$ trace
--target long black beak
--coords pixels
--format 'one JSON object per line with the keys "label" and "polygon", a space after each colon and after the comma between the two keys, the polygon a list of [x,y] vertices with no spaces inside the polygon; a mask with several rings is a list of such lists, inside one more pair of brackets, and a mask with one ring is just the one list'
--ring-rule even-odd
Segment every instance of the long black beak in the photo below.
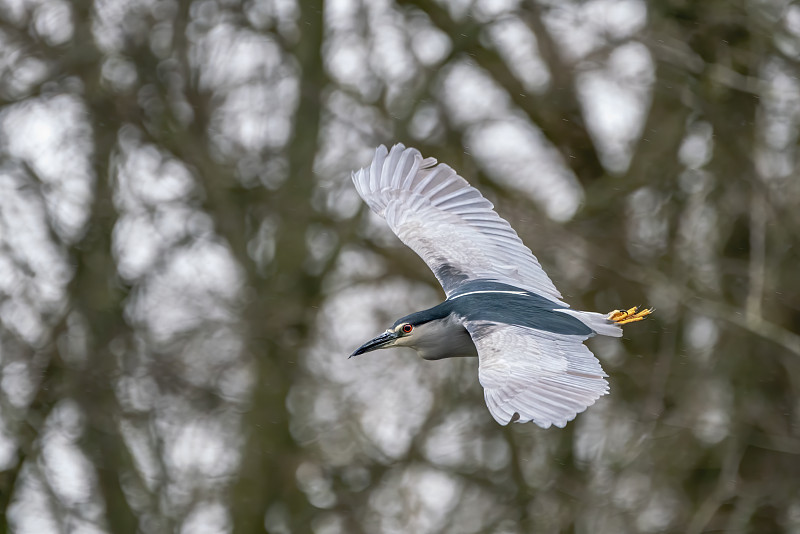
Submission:
{"label": "long black beak", "polygon": [[365,343],[350,355],[349,358],[382,348],[392,342],[397,338],[397,334],[393,331],[386,331],[373,339]]}

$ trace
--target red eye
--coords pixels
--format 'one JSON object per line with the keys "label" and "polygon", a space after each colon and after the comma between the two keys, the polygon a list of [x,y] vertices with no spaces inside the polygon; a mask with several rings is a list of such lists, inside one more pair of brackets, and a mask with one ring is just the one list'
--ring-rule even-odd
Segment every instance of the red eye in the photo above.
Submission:
{"label": "red eye", "polygon": [[412,325],[408,324],[404,324],[401,329],[403,333],[407,334],[411,333],[413,329]]}

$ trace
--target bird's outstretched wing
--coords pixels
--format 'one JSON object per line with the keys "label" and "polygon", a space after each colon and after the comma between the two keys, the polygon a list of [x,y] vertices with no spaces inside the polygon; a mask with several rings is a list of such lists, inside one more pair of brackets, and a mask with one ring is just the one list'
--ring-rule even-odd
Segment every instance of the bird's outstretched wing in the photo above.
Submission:
{"label": "bird's outstretched wing", "polygon": [[511,422],[533,422],[544,428],[552,426],[563,427],[608,391],[606,376],[598,361],[583,342],[588,336],[560,334],[519,326],[480,321],[466,321],[464,325],[470,333],[479,355],[479,381],[484,388],[485,400],[492,415],[498,423],[505,425]]}
{"label": "bird's outstretched wing", "polygon": [[397,144],[389,151],[383,146],[379,147],[370,166],[353,173],[353,181],[360,195],[373,211],[384,217],[395,234],[421,257],[432,270],[448,295],[452,295],[460,285],[470,280],[483,279],[507,283],[528,290],[565,305],[561,300],[561,296],[532,253],[522,242],[510,225],[493,210],[493,205],[451,168],[431,158],[423,159],[419,151]]}

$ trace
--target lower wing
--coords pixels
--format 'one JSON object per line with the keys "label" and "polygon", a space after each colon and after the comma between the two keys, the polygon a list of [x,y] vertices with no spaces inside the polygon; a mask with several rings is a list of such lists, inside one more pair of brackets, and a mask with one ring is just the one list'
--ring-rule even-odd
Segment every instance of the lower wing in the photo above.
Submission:
{"label": "lower wing", "polygon": [[599,362],[583,343],[588,336],[559,334],[520,326],[481,321],[466,321],[465,326],[473,339],[479,355],[479,379],[484,389],[486,403],[493,417],[501,424],[532,421],[544,429],[553,425],[561,427],[609,391],[606,376]]}

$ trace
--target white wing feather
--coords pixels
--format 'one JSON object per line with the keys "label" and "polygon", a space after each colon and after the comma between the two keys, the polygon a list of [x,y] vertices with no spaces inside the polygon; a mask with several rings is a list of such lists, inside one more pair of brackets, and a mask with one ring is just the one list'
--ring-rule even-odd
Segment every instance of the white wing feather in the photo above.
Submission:
{"label": "white wing feather", "polygon": [[486,403],[492,415],[498,423],[505,425],[512,421],[523,422],[532,421],[545,429],[552,425],[563,427],[608,391],[606,376],[598,361],[584,344],[587,336],[557,334],[514,325],[467,321],[465,325],[475,343],[479,356],[479,380],[484,389]]}
{"label": "white wing feather", "polygon": [[353,174],[353,181],[360,195],[373,211],[384,217],[395,234],[422,258],[433,271],[448,296],[467,280],[484,279],[507,283],[534,292],[563,305],[561,296],[532,253],[522,242],[508,222],[498,216],[491,203],[447,165],[438,163],[432,158],[423,159],[418,150],[397,144],[389,152],[383,145],[377,149],[372,164]]}

